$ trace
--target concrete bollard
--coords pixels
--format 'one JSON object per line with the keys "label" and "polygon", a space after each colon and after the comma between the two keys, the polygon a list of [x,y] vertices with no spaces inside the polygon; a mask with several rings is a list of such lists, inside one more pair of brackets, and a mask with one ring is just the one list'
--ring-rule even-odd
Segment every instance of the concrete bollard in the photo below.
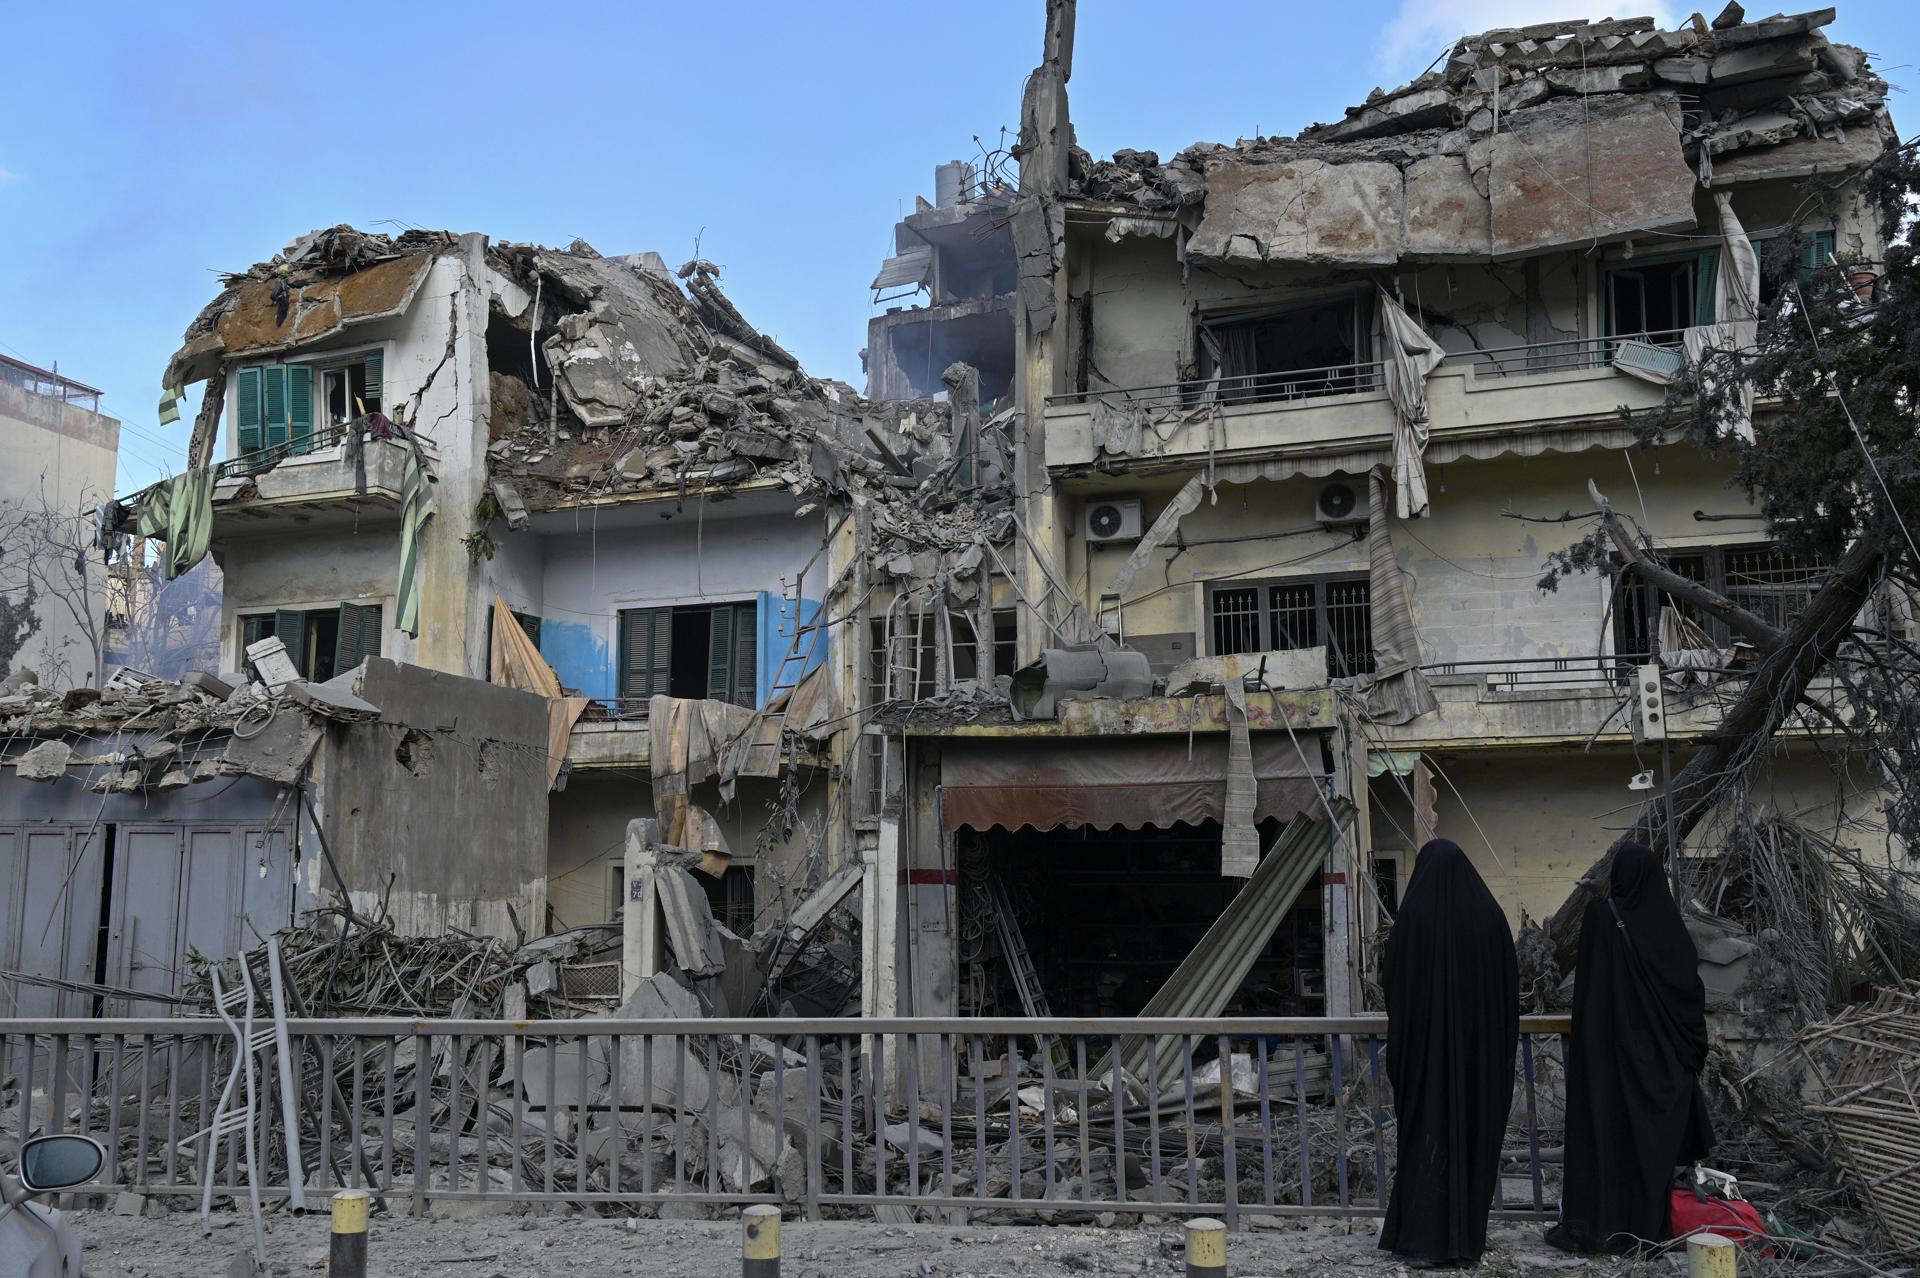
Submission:
{"label": "concrete bollard", "polygon": [[328,1272],[329,1278],[365,1278],[367,1270],[367,1237],[370,1197],[366,1190],[347,1190],[333,1194],[331,1201],[331,1228]]}
{"label": "concrete bollard", "polygon": [[742,1278],[778,1278],[780,1271],[780,1238],[781,1210],[777,1206],[763,1204],[746,1207],[742,1213]]}
{"label": "concrete bollard", "polygon": [[1224,1278],[1227,1272],[1226,1231],[1224,1223],[1218,1220],[1202,1218],[1188,1221],[1186,1225],[1186,1278]]}
{"label": "concrete bollard", "polygon": [[1701,1232],[1691,1235],[1687,1241],[1689,1278],[1737,1278],[1738,1245],[1732,1240],[1717,1234]]}

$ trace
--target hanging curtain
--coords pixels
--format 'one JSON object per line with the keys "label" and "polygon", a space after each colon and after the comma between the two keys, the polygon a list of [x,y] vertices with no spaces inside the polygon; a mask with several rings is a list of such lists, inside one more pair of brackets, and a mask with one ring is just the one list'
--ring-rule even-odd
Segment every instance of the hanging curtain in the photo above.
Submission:
{"label": "hanging curtain", "polygon": [[397,591],[397,625],[411,636],[418,638],[421,564],[421,535],[434,510],[431,486],[436,481],[416,452],[408,458],[404,473],[400,573]]}
{"label": "hanging curtain", "polygon": [[1385,481],[1379,468],[1369,472],[1370,497],[1368,535],[1370,615],[1376,669],[1373,675],[1362,679],[1361,686],[1369,715],[1382,724],[1399,725],[1437,708],[1437,701],[1420,667],[1422,656],[1417,629],[1411,610],[1406,581],[1395,555],[1388,524]]}
{"label": "hanging curtain", "polygon": [[1387,391],[1395,412],[1392,464],[1397,513],[1402,520],[1426,514],[1429,504],[1423,457],[1428,440],[1430,421],[1425,379],[1444,357],[1445,351],[1412,319],[1392,296],[1378,289],[1376,326]]}
{"label": "hanging curtain", "polygon": [[1751,350],[1757,335],[1759,268],[1758,255],[1733,210],[1729,192],[1715,193],[1722,242],[1715,279],[1714,323],[1687,328],[1683,341],[1688,360],[1701,370],[1702,390],[1718,390],[1730,402],[1729,432],[1747,443],[1753,442],[1752,411],[1754,393],[1751,381],[1723,363],[1702,367],[1701,361],[1709,350],[1724,352]]}
{"label": "hanging curtain", "polygon": [[156,484],[147,491],[140,503],[139,532],[142,537],[156,537],[164,541],[166,552],[161,561],[163,576],[171,581],[196,565],[208,552],[213,514],[212,495],[215,473],[212,468],[200,467]]}

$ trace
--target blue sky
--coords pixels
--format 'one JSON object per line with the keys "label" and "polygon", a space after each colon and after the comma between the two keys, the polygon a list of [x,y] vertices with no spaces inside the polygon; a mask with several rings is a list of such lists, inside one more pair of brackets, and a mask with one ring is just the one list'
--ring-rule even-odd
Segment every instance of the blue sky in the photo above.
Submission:
{"label": "blue sky", "polygon": [[[105,389],[104,410],[123,418],[120,492],[177,468],[190,422],[156,425],[158,378],[188,321],[218,289],[217,271],[245,269],[311,228],[343,222],[388,231],[407,224],[564,245],[577,235],[607,254],[656,249],[673,265],[699,252],[723,266],[723,285],[748,317],[796,353],[813,373],[859,382],[871,279],[900,212],[930,190],[936,162],[970,157],[1016,125],[1021,82],[1038,57],[1043,0],[980,0],[942,5],[902,2],[569,5],[563,10],[477,1],[455,5],[336,3],[308,8],[235,4],[22,6],[9,17],[7,68],[0,93],[0,349]],[[1582,11],[1578,0],[1351,0],[1338,6],[1219,0],[1209,5],[1082,0],[1071,98],[1080,143],[1101,156],[1125,146],[1171,153],[1194,141],[1293,131],[1418,73],[1459,33]],[[1919,84],[1920,40],[1908,0],[1854,0],[1828,34],[1868,49],[1894,85]],[[1614,9],[1684,19],[1672,3]]]}

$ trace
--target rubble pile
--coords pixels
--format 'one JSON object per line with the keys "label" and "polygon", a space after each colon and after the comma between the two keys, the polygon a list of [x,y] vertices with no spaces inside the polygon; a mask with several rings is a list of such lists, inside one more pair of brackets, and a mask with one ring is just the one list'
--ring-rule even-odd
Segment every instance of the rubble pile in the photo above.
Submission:
{"label": "rubble pile", "polygon": [[[1172,233],[1171,218],[1188,233],[1187,256],[1224,262],[1298,261],[1356,265],[1520,252],[1630,233],[1694,227],[1693,188],[1859,169],[1887,146],[1886,83],[1870,72],[1862,50],[1830,42],[1819,30],[1835,19],[1832,9],[1749,22],[1736,2],[1710,24],[1699,18],[1677,31],[1656,31],[1652,19],[1574,20],[1492,30],[1459,40],[1442,64],[1392,92],[1377,90],[1339,122],[1315,125],[1297,134],[1192,145],[1165,163],[1152,151],[1123,150],[1103,162],[1074,150],[1070,195],[1125,206],[1164,220],[1117,221],[1108,235]],[[1616,174],[1610,186],[1587,189],[1588,164]]]}

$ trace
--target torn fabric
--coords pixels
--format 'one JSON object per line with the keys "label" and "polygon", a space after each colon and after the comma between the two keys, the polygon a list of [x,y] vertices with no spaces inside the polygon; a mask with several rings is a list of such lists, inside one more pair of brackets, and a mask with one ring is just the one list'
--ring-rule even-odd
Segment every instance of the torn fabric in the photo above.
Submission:
{"label": "torn fabric", "polygon": [[1386,389],[1395,410],[1392,468],[1398,517],[1405,519],[1426,514],[1429,504],[1423,457],[1429,436],[1430,420],[1425,379],[1444,358],[1445,351],[1413,320],[1390,294],[1377,290],[1377,317]]}
{"label": "torn fabric", "polygon": [[[1185,735],[1100,740],[1044,739],[955,740],[942,749],[940,814],[943,831],[1036,828],[1167,829],[1180,822],[1223,821],[1228,793],[1227,755],[1215,745],[1197,742],[1191,751]],[[1250,738],[1251,765],[1255,786],[1253,820],[1286,819],[1320,809],[1320,784],[1287,734],[1262,733]],[[1305,742],[1307,754],[1318,759],[1319,749]]]}
{"label": "torn fabric", "polygon": [[1683,340],[1688,361],[1700,370],[1704,389],[1717,389],[1731,404],[1732,415],[1728,422],[1729,431],[1744,442],[1753,443],[1752,408],[1754,393],[1752,382],[1724,364],[1702,366],[1701,360],[1709,350],[1721,352],[1750,351],[1756,341],[1759,279],[1758,255],[1732,208],[1729,192],[1715,192],[1722,243],[1718,258],[1715,288],[1715,323],[1687,328]]}
{"label": "torn fabric", "polygon": [[1226,772],[1226,789],[1222,819],[1221,872],[1223,876],[1246,878],[1253,874],[1260,857],[1259,837],[1254,822],[1257,785],[1254,772],[1243,675],[1235,674],[1224,683],[1229,727]]}
{"label": "torn fabric", "polygon": [[164,426],[178,421],[181,415],[179,405],[184,396],[184,386],[173,385],[164,388],[158,404],[158,424]]}
{"label": "torn fabric", "polygon": [[587,697],[566,696],[555,672],[511,613],[503,599],[496,594],[492,608],[489,678],[494,684],[534,693],[549,700],[548,758],[548,789],[553,788],[565,759],[572,729],[589,702]]}
{"label": "torn fabric", "polygon": [[1437,701],[1421,668],[1422,655],[1405,579],[1395,555],[1389,528],[1383,476],[1378,469],[1369,473],[1370,500],[1368,530],[1370,614],[1376,671],[1361,681],[1367,711],[1379,724],[1400,725],[1437,708]]}
{"label": "torn fabric", "polygon": [[215,473],[212,468],[194,468],[152,486],[141,500],[138,528],[141,536],[161,539],[167,548],[161,562],[164,578],[173,580],[189,570],[207,555],[213,517],[212,496]]}
{"label": "torn fabric", "polygon": [[1196,474],[1191,477],[1156,518],[1109,586],[1108,593],[1116,596],[1124,603],[1133,583],[1155,551],[1173,535],[1182,519],[1196,509],[1200,501],[1204,485],[1203,475]]}
{"label": "torn fabric", "polygon": [[717,822],[691,798],[692,787],[719,775],[721,749],[753,726],[754,712],[717,700],[689,700],[657,695],[649,700],[649,765],[655,812],[663,843],[704,854],[708,859],[699,867],[714,875],[724,871],[724,862],[713,859],[731,857],[731,850]]}
{"label": "torn fabric", "polygon": [[397,626],[413,637],[418,638],[422,542],[421,533],[434,512],[431,485],[436,481],[415,452],[407,458],[404,473],[400,572],[397,590]]}

